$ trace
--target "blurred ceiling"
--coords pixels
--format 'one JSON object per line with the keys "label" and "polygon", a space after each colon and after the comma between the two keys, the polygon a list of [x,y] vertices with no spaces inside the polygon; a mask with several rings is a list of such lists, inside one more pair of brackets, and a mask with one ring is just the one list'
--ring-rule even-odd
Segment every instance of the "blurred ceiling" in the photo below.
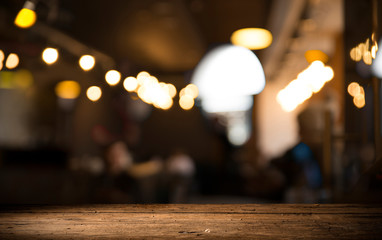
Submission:
{"label": "blurred ceiling", "polygon": [[17,29],[13,24],[13,19],[24,4],[24,0],[6,0],[0,2],[0,43],[2,48],[12,47],[23,50],[32,44],[38,44],[40,48],[49,45],[55,45],[77,56],[90,52],[100,59],[104,69],[124,65],[159,73],[179,73],[193,69],[207,50],[219,44],[228,43],[232,32],[240,28],[249,27],[267,28],[273,33],[274,41],[268,49],[256,51],[264,67],[267,79],[284,78],[295,75],[307,66],[303,54],[308,49],[321,49],[330,56],[333,50],[333,35],[342,30],[341,0],[234,0],[113,0],[109,1],[71,0],[41,0],[37,2],[38,23],[30,29]]}

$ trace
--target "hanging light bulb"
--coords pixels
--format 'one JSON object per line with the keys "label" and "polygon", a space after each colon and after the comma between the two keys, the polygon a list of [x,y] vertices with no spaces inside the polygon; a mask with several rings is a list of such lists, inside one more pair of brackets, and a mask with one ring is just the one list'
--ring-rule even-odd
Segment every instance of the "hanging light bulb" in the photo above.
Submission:
{"label": "hanging light bulb", "polygon": [[23,7],[19,12],[16,17],[14,23],[15,25],[21,28],[28,28],[32,26],[36,21],[37,17],[36,18],[35,7],[35,3],[31,1],[26,1]]}

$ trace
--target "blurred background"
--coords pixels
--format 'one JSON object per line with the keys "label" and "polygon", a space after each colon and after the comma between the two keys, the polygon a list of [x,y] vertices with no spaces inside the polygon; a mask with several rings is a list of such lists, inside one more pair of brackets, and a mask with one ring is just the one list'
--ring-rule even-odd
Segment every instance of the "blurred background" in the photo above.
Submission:
{"label": "blurred background", "polygon": [[[81,1],[68,0],[1,0],[0,8],[0,204],[156,203],[343,203],[347,202],[380,203],[382,199],[381,91],[382,57],[378,48],[380,44],[382,2],[378,0],[142,0]],[[239,29],[258,31],[240,34]]]}

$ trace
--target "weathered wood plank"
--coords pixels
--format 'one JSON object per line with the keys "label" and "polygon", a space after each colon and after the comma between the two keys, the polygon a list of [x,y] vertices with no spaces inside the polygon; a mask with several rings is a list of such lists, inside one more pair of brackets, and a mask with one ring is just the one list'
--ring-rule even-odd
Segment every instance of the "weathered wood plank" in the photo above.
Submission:
{"label": "weathered wood plank", "polygon": [[297,239],[382,239],[382,206],[358,205],[298,205],[276,204],[258,204],[238,205],[224,204],[222,205],[102,205],[80,206],[25,206],[1,207],[0,212],[0,239],[141,239]]}

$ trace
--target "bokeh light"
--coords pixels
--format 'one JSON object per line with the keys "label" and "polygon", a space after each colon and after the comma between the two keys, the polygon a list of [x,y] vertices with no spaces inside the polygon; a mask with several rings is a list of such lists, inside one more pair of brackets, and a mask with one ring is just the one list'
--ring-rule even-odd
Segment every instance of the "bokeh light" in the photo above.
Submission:
{"label": "bokeh light", "polygon": [[89,100],[93,101],[93,102],[97,101],[101,98],[102,94],[102,91],[100,87],[96,86],[92,86],[87,89],[86,94]]}
{"label": "bokeh light", "polygon": [[[194,71],[191,82],[197,86],[199,91],[198,98],[201,100],[202,108],[208,105],[209,111],[216,112],[212,104],[217,104],[216,107],[220,111],[236,111],[230,107],[240,106],[231,102],[236,101],[240,102],[243,96],[251,96],[259,93],[265,88],[265,75],[261,64],[256,55],[251,51],[242,47],[228,44],[220,46],[212,50],[203,58]],[[218,102],[228,98],[230,102],[225,110],[223,105]],[[180,91],[178,96],[182,97]],[[208,101],[210,103],[203,103]]]}
{"label": "bokeh light", "polygon": [[184,94],[186,95],[181,96],[179,100],[179,104],[182,109],[186,110],[190,110],[194,105],[194,100],[191,96]]}
{"label": "bokeh light", "polygon": [[244,28],[242,29],[236,30],[231,36],[231,40],[232,44],[239,46],[240,46],[253,50],[263,49],[266,48],[271,45],[273,39],[272,34],[268,30],[260,28]]}
{"label": "bokeh light", "polygon": [[145,71],[140,71],[142,72],[138,73],[136,79],[137,77],[138,83],[139,85],[143,85],[146,80],[150,77],[150,74],[149,73]]}
{"label": "bokeh light", "polygon": [[319,92],[323,87],[325,83],[333,79],[334,75],[333,69],[329,66],[325,66],[323,62],[319,61],[314,61],[304,70],[299,74],[298,73],[297,79],[291,81],[284,89],[280,90],[276,97],[277,102],[279,103],[284,111],[288,112],[292,111],[297,108],[297,106],[301,104],[311,97],[315,93]]}
{"label": "bokeh light", "polygon": [[199,91],[196,85],[194,84],[188,84],[185,88],[185,94],[189,95],[190,96],[195,99],[198,95]]}
{"label": "bokeh light", "polygon": [[90,70],[94,67],[95,63],[95,58],[93,56],[89,55],[83,55],[79,60],[79,64],[81,68],[85,71],[89,71]]}
{"label": "bokeh light", "polygon": [[32,26],[33,26],[37,19],[36,13],[34,12],[35,6],[35,4],[34,3],[30,1],[26,1],[23,7],[19,12],[16,17],[14,23],[15,25],[21,28],[28,28]]}
{"label": "bokeh light", "polygon": [[374,58],[375,60],[377,55],[378,49],[378,44],[376,40],[375,39],[375,35],[373,32],[371,39],[367,38],[365,42],[360,43],[355,47],[350,50],[350,56],[352,60],[358,62],[362,60],[363,60],[364,63],[368,65],[372,65],[373,61]]}
{"label": "bokeh light", "polygon": [[167,85],[170,97],[174,98],[176,96],[177,92],[176,88],[173,84],[169,83]]}
{"label": "bokeh light", "polygon": [[363,94],[359,94],[357,95],[353,98],[353,102],[356,107],[358,108],[362,108],[364,107],[366,103],[365,100],[365,96]]}
{"label": "bokeh light", "polygon": [[19,63],[19,58],[17,54],[13,53],[12,53],[10,54],[9,54],[6,60],[5,66],[9,69],[13,69],[17,67]]}
{"label": "bokeh light", "polygon": [[105,79],[107,83],[111,86],[114,86],[118,84],[121,78],[121,74],[116,70],[109,70],[105,75]]}
{"label": "bokeh light", "polygon": [[136,78],[131,76],[126,78],[125,79],[123,83],[124,88],[129,92],[135,91],[136,90],[138,86],[138,82]]}
{"label": "bokeh light", "polygon": [[70,80],[66,80],[58,83],[55,88],[55,91],[58,97],[65,99],[75,99],[79,96],[81,89],[79,83],[75,81]]}
{"label": "bokeh light", "polygon": [[1,49],[0,52],[0,62],[3,62],[5,57],[5,55],[3,51]]}
{"label": "bokeh light", "polygon": [[47,48],[43,51],[42,56],[42,58],[44,62],[48,64],[52,64],[56,62],[58,58],[59,55],[57,49],[53,48]]}
{"label": "bokeh light", "polygon": [[347,88],[348,93],[352,96],[354,97],[355,96],[360,93],[360,87],[358,83],[357,82],[353,82],[349,84]]}
{"label": "bokeh light", "polygon": [[[374,60],[372,65],[371,68],[373,75],[377,77],[382,79],[382,51],[378,50],[378,45],[379,44],[375,43],[375,47],[376,55],[375,60]],[[382,38],[379,43],[381,46],[382,42]]]}
{"label": "bokeh light", "polygon": [[315,61],[320,61],[324,63],[327,63],[329,59],[329,57],[325,53],[320,50],[307,50],[304,55],[309,64]]}

